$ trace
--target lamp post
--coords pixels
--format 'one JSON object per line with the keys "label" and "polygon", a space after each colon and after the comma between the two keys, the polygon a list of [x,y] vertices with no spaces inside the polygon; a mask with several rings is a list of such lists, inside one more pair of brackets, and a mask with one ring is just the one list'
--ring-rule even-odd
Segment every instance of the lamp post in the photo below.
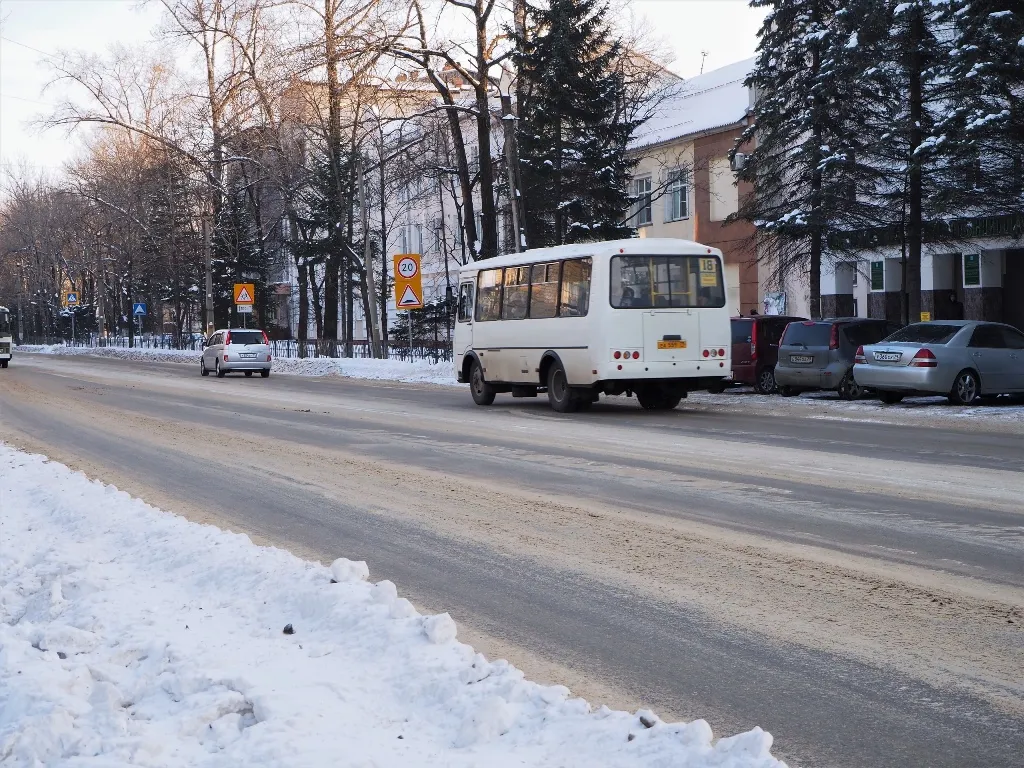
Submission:
{"label": "lamp post", "polygon": [[508,69],[503,67],[499,85],[499,90],[504,138],[504,148],[508,179],[511,215],[513,226],[515,252],[522,252],[526,246],[525,232],[523,228],[524,214],[516,131],[517,118],[512,101],[512,91],[514,87],[514,77]]}

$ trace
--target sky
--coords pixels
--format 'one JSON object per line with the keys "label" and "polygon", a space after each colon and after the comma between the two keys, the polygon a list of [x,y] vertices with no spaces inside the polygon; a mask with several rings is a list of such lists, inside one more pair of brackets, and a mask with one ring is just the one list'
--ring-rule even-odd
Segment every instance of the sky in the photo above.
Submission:
{"label": "sky", "polygon": [[[56,94],[44,90],[51,75],[45,60],[56,51],[77,49],[101,54],[114,43],[137,45],[149,41],[160,16],[156,2],[142,5],[134,0],[0,0],[0,165],[23,164],[53,173],[75,154],[79,139],[73,135],[69,138],[61,128],[41,131],[31,124],[33,119],[50,111]],[[747,8],[745,0],[630,0],[631,10],[660,34],[674,59],[671,69],[686,78],[699,74],[702,65],[706,71],[752,56],[764,11]]]}

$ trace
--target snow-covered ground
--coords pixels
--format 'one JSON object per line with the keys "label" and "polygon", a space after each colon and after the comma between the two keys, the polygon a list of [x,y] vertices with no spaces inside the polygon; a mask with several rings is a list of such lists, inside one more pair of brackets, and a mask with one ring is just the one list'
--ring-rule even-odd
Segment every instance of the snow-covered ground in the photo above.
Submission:
{"label": "snow-covered ground", "polygon": [[188,522],[47,460],[0,445],[0,764],[5,766],[78,765],[115,766],[331,766],[374,767],[631,766],[689,768],[780,768],[770,753],[772,737],[759,729],[714,742],[707,722],[667,724],[648,712],[629,713],[593,708],[563,688],[535,685],[504,661],[490,662],[456,639],[456,623],[446,614],[422,617],[388,580],[370,584],[366,565],[341,559],[328,568],[277,549],[256,547],[244,536]]}
{"label": "snow-covered ground", "polygon": [[[273,370],[275,374],[291,374],[309,376],[323,376],[334,375],[354,378],[449,385],[456,385],[455,371],[451,363],[434,364],[424,361],[379,360],[368,358],[290,358],[274,357]],[[25,352],[54,355],[84,355],[143,361],[158,361],[189,363],[198,366],[200,353],[196,351],[164,349],[108,347],[97,348],[56,345],[22,345],[16,348],[16,353]]]}

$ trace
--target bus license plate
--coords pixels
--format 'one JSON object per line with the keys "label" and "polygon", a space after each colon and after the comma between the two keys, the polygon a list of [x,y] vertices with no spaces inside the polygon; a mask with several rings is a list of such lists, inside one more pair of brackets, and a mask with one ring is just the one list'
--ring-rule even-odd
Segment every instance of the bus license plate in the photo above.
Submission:
{"label": "bus license plate", "polygon": [[685,349],[688,343],[684,340],[661,340],[657,342],[657,349]]}
{"label": "bus license plate", "polygon": [[793,355],[790,359],[792,363],[801,364],[807,364],[813,362],[813,356],[805,356]]}

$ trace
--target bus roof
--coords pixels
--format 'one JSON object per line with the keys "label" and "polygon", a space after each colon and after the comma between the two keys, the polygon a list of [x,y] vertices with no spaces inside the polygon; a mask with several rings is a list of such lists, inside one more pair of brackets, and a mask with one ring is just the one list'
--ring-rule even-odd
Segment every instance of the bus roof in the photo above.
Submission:
{"label": "bus roof", "polygon": [[460,273],[472,273],[479,270],[510,266],[518,266],[548,260],[595,256],[611,256],[620,253],[638,255],[692,255],[711,254],[721,257],[720,250],[690,240],[667,238],[633,238],[613,241],[582,243],[544,248],[531,249],[521,253],[515,253],[469,263],[460,269]]}

